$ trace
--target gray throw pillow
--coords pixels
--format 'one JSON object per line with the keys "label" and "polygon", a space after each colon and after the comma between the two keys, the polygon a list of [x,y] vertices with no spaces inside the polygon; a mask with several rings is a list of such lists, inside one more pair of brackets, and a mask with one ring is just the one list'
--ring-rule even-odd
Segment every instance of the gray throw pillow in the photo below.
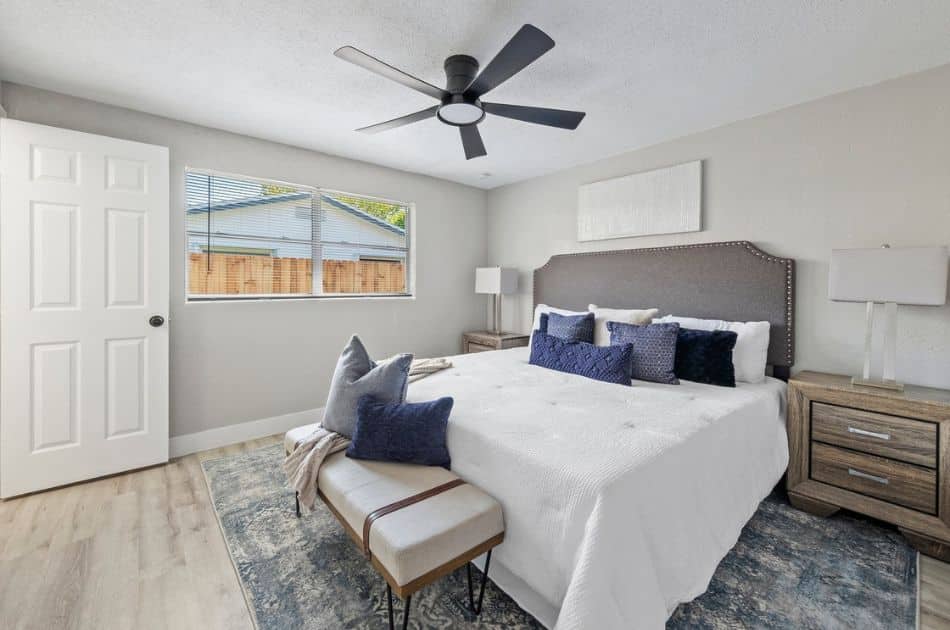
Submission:
{"label": "gray throw pillow", "polygon": [[325,428],[351,438],[356,425],[358,402],[362,396],[369,395],[383,403],[404,403],[408,382],[408,372],[413,358],[413,354],[400,354],[382,364],[377,365],[370,357],[358,336],[353,335],[345,347],[338,361],[331,383],[323,423]]}

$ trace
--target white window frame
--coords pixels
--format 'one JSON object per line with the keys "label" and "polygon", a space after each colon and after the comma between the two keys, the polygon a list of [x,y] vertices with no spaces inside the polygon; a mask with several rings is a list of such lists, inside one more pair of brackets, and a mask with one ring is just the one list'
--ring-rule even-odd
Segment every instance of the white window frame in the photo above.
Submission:
{"label": "white window frame", "polygon": [[[187,210],[186,185],[185,179],[189,173],[216,177],[240,179],[274,185],[292,187],[302,192],[307,192],[318,197],[322,193],[352,196],[406,207],[405,235],[406,241],[406,291],[399,293],[375,293],[247,294],[190,294],[188,290],[189,251],[187,246],[189,235],[187,220],[183,222],[183,233],[185,240],[183,250],[183,291],[185,304],[208,304],[230,302],[246,302],[304,300],[320,299],[324,300],[405,299],[415,299],[415,229],[416,207],[415,202],[406,202],[378,196],[294,183],[282,180],[234,173],[219,170],[185,166],[182,174],[183,192],[182,207]],[[317,277],[314,273],[311,290],[317,286]]]}

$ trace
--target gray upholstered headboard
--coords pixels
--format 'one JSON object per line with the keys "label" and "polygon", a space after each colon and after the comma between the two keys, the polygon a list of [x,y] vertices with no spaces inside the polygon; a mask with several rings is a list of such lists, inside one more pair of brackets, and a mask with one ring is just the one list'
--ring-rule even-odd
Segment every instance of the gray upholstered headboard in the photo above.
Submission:
{"label": "gray upholstered headboard", "polygon": [[615,308],[659,308],[661,315],[670,314],[737,321],[770,321],[771,328],[768,362],[777,376],[786,378],[794,360],[794,259],[772,257],[745,240],[666,247],[555,255],[542,267],[534,271],[534,305],[541,303],[566,309],[585,310],[589,303]]}

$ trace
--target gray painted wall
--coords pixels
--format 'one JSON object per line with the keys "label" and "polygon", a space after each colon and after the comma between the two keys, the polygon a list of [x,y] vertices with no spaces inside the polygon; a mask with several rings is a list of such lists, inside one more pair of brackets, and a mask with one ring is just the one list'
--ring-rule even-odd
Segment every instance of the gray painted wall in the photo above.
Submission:
{"label": "gray painted wall", "polygon": [[[487,226],[484,191],[427,177],[264,141],[5,82],[1,101],[11,118],[167,146],[171,156],[171,380],[171,436],[175,436],[322,406],[338,354],[350,333],[359,333],[375,357],[410,351],[423,357],[458,353],[461,331],[484,326],[484,297],[474,294],[474,268],[485,263]],[[184,303],[184,169],[186,165],[415,202],[416,299],[352,299],[209,303]]]}
{"label": "gray painted wall", "polygon": [[[747,239],[770,253],[797,259],[797,322],[796,369],[818,369],[849,374],[862,369],[864,304],[832,303],[827,298],[828,265],[831,248],[872,247],[887,242],[895,246],[950,244],[950,65],[938,69],[809,103],[533,180],[498,188],[489,193],[489,263],[520,268],[520,293],[505,300],[505,327],[527,332],[531,322],[531,271],[556,253]],[[703,232],[581,243],[576,242],[577,185],[697,159],[704,160]],[[950,306],[899,308],[898,377],[908,382],[950,387]]]}
{"label": "gray painted wall", "polygon": [[[360,333],[378,357],[405,350],[431,356],[457,352],[460,331],[485,326],[486,301],[472,292],[472,268],[485,263],[519,267],[521,293],[505,300],[505,328],[528,331],[531,319],[531,271],[555,253],[740,239],[750,239],[768,252],[797,259],[797,367],[854,374],[861,368],[863,305],[827,301],[827,263],[832,247],[950,244],[950,65],[930,71],[817,101],[529,181],[485,192],[435,179],[268,142],[12,84],[3,84],[2,103],[11,117],[169,146],[172,160],[172,185],[171,408],[172,436],[321,406],[338,351],[351,331]],[[188,304],[184,302],[182,169],[187,165],[413,201],[417,204],[416,300],[355,300]],[[703,232],[579,244],[575,237],[577,185],[696,159],[704,159]],[[950,387],[950,308],[900,307],[898,376],[909,382]]]}

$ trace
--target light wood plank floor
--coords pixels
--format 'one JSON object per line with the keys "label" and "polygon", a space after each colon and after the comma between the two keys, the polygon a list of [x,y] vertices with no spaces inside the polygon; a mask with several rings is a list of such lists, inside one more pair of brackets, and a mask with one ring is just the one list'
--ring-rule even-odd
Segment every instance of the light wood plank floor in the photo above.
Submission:
{"label": "light wood plank floor", "polygon": [[[93,629],[252,629],[252,623],[210,501],[200,464],[202,460],[245,451],[279,441],[278,435],[176,459],[169,464],[0,502],[0,629],[88,628]],[[950,565],[921,556],[921,629],[950,630]]]}

